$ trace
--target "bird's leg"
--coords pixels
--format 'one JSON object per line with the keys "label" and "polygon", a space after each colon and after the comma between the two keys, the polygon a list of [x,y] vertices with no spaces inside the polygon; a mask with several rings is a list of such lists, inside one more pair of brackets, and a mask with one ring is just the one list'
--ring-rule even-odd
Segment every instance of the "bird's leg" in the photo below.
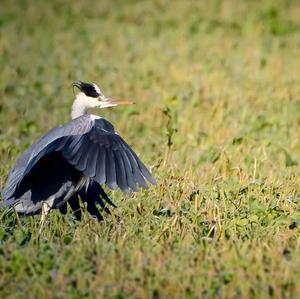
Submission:
{"label": "bird's leg", "polygon": [[19,217],[18,213],[15,208],[13,208],[16,216],[16,221],[19,227],[22,228],[23,228]]}
{"label": "bird's leg", "polygon": [[44,225],[46,218],[51,208],[49,204],[47,202],[43,202],[42,205],[42,213],[40,223],[39,234],[41,234],[42,229]]}

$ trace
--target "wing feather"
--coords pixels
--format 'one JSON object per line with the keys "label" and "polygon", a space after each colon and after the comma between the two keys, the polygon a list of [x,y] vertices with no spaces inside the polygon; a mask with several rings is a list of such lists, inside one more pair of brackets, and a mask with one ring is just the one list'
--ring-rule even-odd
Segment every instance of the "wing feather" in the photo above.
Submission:
{"label": "wing feather", "polygon": [[126,172],[122,157],[121,158],[120,150],[115,150],[117,151],[114,151],[116,166],[117,183],[119,187],[122,191],[127,192],[129,191],[126,174]]}
{"label": "wing feather", "polygon": [[137,191],[138,187],[147,188],[146,180],[153,184],[156,183],[150,172],[129,146],[114,130],[113,126],[107,121],[103,119],[94,119],[87,115],[76,119],[65,125],[54,129],[40,139],[20,157],[10,174],[5,188],[2,193],[4,199],[8,199],[13,197],[17,187],[26,175],[30,172],[32,168],[39,160],[42,157],[53,151],[60,151],[66,161],[72,165],[86,176],[101,184],[105,183],[109,188],[114,190],[118,187],[122,190],[126,192],[130,189]]}
{"label": "wing feather", "polygon": [[83,139],[83,135],[81,136],[73,136],[70,142],[65,144],[63,147],[62,146],[64,156],[69,158],[70,160],[77,152],[79,148],[80,150],[81,143]]}
{"label": "wing feather", "polygon": [[97,173],[97,163],[99,151],[98,152],[98,147],[94,146],[92,147],[91,147],[87,156],[88,156],[88,160],[87,165],[85,170],[83,170],[84,175],[91,178],[95,177]]}
{"label": "wing feather", "polygon": [[138,184],[139,186],[144,188],[147,189],[148,187],[145,181],[145,180],[141,174],[140,170],[139,170],[137,162],[133,156],[130,151],[126,150],[125,153],[127,156],[129,160],[133,170],[133,175],[134,179]]}
{"label": "wing feather", "polygon": [[155,185],[156,183],[155,179],[152,176],[149,171],[143,163],[137,156],[134,151],[130,148],[129,149],[129,150],[132,155],[135,159],[137,163],[140,170],[145,178],[151,183]]}
{"label": "wing feather", "polygon": [[80,171],[84,171],[87,167],[87,165],[89,157],[89,152],[85,155],[81,155],[79,160],[76,166],[76,168]]}
{"label": "wing feather", "polygon": [[135,181],[133,175],[133,169],[127,156],[126,153],[122,152],[120,152],[124,165],[126,172],[126,174],[127,182],[130,188],[134,191],[138,191],[138,189]]}
{"label": "wing feather", "polygon": [[105,148],[97,147],[98,149],[98,156],[97,161],[94,162],[97,163],[96,174],[94,178],[99,184],[101,184],[105,183],[106,179],[106,152]]}
{"label": "wing feather", "polygon": [[116,179],[116,172],[114,155],[112,150],[106,149],[106,183],[108,186],[110,188],[114,190],[118,187]]}
{"label": "wing feather", "polygon": [[82,156],[87,156],[90,149],[90,143],[88,139],[83,135],[80,139],[82,140],[75,146],[79,148],[77,150],[73,149],[70,157],[67,157],[67,159],[65,155],[66,160],[71,164],[77,169],[81,171],[82,171],[86,168],[81,169],[80,164],[80,160]]}

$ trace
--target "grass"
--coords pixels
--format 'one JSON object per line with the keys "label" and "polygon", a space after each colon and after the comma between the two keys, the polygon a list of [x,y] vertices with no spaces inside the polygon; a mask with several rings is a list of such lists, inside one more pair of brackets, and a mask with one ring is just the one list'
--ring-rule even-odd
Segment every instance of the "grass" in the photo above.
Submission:
{"label": "grass", "polygon": [[38,236],[39,217],[22,218],[20,227],[13,212],[0,211],[0,298],[293,298],[300,298],[300,193],[299,189],[300,173],[300,87],[299,70],[300,6],[298,1],[147,1],[3,1],[0,12],[0,188],[4,185],[9,170],[20,153],[42,134],[54,126],[69,120],[70,108],[73,98],[71,82],[78,79],[98,83],[106,94],[129,98],[137,103],[132,107],[105,109],[100,114],[111,121],[119,132],[152,170],[159,186],[126,197],[120,192],[109,193],[118,208],[100,224],[85,214],[82,223],[75,222],[71,212],[65,217],[53,210],[42,234]]}

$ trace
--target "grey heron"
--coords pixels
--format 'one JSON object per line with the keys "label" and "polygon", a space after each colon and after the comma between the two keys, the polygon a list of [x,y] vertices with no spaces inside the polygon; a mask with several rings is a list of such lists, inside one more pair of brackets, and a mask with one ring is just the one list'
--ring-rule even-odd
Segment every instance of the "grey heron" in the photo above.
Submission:
{"label": "grey heron", "polygon": [[110,107],[130,103],[129,101],[116,99],[105,96],[97,85],[79,81],[73,83],[73,88],[78,88],[72,108],[71,116],[72,120],[65,124],[52,129],[38,140],[18,158],[15,165],[10,172],[5,186],[2,192],[2,201],[0,201],[0,208],[6,206],[13,206],[16,212],[25,215],[33,215],[42,213],[41,223],[45,220],[46,216],[51,209],[59,209],[64,215],[67,211],[67,202],[74,212],[77,219],[81,219],[81,214],[79,198],[86,202],[88,212],[99,220],[103,219],[96,205],[100,205],[103,211],[109,212],[106,203],[114,206],[101,185],[106,184],[112,191],[118,188],[125,192],[132,191],[148,187],[146,181],[157,184],[149,171],[131,148],[116,132],[112,124],[99,116],[88,114],[90,108],[99,108]]}

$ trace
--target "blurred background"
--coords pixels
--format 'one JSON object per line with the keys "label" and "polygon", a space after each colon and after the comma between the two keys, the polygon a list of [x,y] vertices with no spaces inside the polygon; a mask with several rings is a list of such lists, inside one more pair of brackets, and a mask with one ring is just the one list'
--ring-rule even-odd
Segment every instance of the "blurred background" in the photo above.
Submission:
{"label": "blurred background", "polygon": [[[49,129],[70,119],[70,110],[74,95],[70,84],[76,80],[97,83],[106,95],[127,98],[135,102],[134,106],[108,109],[96,112],[113,123],[116,129],[151,168],[159,184],[140,196],[131,195],[131,201],[123,201],[120,193],[112,194],[113,199],[121,205],[119,212],[126,223],[118,233],[116,222],[99,231],[108,233],[100,236],[111,246],[91,255],[106,270],[102,257],[121,268],[122,274],[100,279],[108,288],[94,289],[95,294],[120,294],[125,296],[163,298],[181,296],[213,298],[218,295],[250,298],[250,294],[264,297],[297,296],[299,289],[295,270],[300,263],[295,250],[299,247],[299,179],[300,145],[299,140],[300,118],[300,2],[295,0],[233,1],[226,0],[200,1],[30,1],[2,0],[0,14],[0,188],[4,183],[8,172],[19,153]],[[130,244],[123,261],[117,263],[109,249],[125,245],[108,236],[118,234]],[[4,252],[11,252],[18,240],[6,227],[0,234],[7,244]],[[143,282],[135,280],[134,274],[126,278],[126,267],[135,266],[139,277],[151,272]],[[69,233],[73,243],[74,229],[65,223],[61,234]],[[25,257],[34,246],[26,234],[24,238],[30,245],[26,252],[18,249]],[[4,265],[2,282],[8,283],[11,277]],[[12,272],[18,281],[24,281],[20,271],[13,268]],[[51,296],[46,290],[40,291],[36,285],[34,294]],[[82,232],[90,234],[84,230],[79,233],[79,248],[84,248]],[[86,279],[92,284],[98,280],[91,273]],[[40,283],[47,285],[47,279],[41,274]],[[244,287],[236,283],[242,278],[246,281]],[[139,254],[148,257],[147,262],[139,259]],[[201,261],[190,259],[201,255]],[[53,237],[54,247],[60,242]],[[271,261],[265,269],[264,261]],[[255,271],[260,274],[252,278]]]}

